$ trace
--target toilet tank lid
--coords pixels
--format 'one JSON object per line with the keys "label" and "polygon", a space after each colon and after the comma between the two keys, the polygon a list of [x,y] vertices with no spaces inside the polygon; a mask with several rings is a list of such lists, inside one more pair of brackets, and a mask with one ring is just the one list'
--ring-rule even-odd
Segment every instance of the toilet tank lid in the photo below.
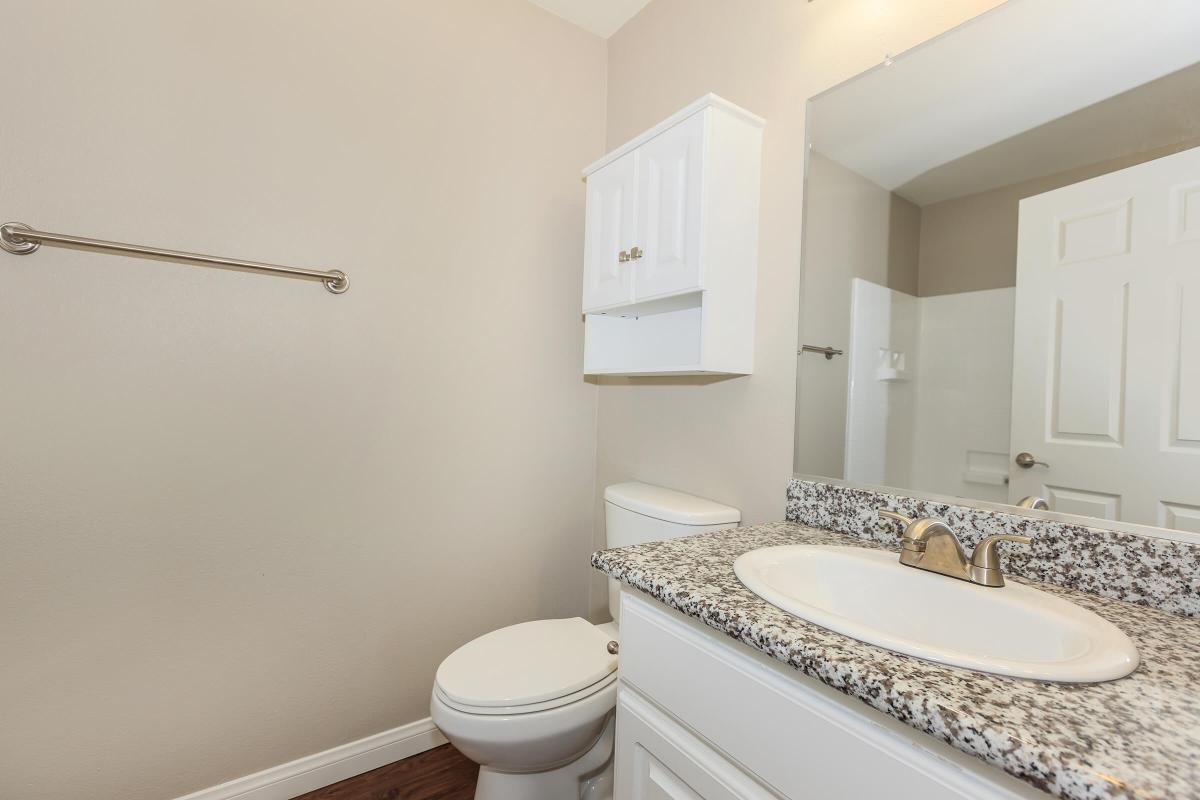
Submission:
{"label": "toilet tank lid", "polygon": [[740,510],[709,500],[658,486],[637,482],[628,482],[609,486],[605,489],[604,498],[606,502],[639,514],[677,524],[703,526],[722,524],[734,524],[740,522]]}

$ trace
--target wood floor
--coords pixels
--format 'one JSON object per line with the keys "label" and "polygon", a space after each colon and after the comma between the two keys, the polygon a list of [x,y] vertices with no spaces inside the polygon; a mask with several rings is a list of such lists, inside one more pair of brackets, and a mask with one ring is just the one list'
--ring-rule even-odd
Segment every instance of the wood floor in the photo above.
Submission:
{"label": "wood floor", "polygon": [[448,744],[300,796],[294,800],[471,800],[474,796],[478,767]]}

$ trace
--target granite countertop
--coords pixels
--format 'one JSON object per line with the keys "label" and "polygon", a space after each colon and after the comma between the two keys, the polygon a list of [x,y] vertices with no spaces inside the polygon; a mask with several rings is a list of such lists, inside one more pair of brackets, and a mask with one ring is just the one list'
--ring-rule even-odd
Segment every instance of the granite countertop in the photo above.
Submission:
{"label": "granite countertop", "polygon": [[1011,578],[1068,599],[1113,622],[1132,638],[1142,656],[1139,668],[1124,680],[1088,685],[1052,684],[992,675],[942,665],[899,654],[824,629],[772,606],[747,590],[734,575],[732,563],[740,554],[760,547],[790,544],[833,544],[889,549],[878,543],[785,521],[597,552],[592,557],[593,566],[669,606],[887,714],[1002,769],[1051,795],[1082,800],[1097,798],[1200,798],[1200,621],[1052,585]]}

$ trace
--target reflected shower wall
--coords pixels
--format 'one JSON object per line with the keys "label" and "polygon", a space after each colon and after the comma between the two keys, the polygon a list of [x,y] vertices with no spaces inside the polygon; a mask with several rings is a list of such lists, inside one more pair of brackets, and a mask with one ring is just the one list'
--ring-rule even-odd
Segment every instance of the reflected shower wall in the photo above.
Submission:
{"label": "reflected shower wall", "polygon": [[856,278],[852,283],[851,325],[845,442],[845,479],[859,483],[906,487],[934,493],[1006,502],[1013,338],[1014,289],[1001,289],[919,298]]}

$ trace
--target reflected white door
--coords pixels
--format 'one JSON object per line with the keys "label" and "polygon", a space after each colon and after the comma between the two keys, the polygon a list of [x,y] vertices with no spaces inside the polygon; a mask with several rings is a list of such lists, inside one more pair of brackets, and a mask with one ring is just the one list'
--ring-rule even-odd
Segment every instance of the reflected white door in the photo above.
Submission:
{"label": "reflected white door", "polygon": [[1010,499],[1014,502],[1027,495],[1042,495],[1056,511],[1176,528],[1200,533],[1200,147],[1022,200],[1019,218],[1011,443],[1012,458],[1025,451],[1042,463],[1027,469],[1010,463]]}

